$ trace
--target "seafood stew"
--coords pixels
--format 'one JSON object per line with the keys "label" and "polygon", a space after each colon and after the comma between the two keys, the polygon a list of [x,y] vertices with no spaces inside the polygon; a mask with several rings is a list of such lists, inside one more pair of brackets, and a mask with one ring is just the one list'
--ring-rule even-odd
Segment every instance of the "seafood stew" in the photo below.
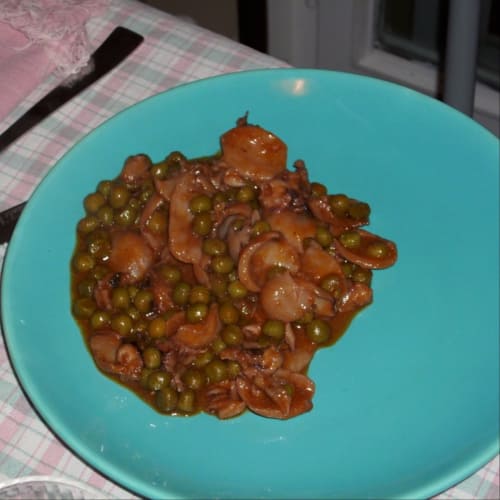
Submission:
{"label": "seafood stew", "polygon": [[373,301],[372,271],[392,266],[397,258],[396,244],[360,228],[369,224],[370,205],[342,194],[330,194],[322,183],[310,181],[304,161],[298,160],[288,169],[287,146],[279,137],[259,126],[248,124],[245,116],[220,137],[221,153],[204,158],[189,159],[177,151],[156,163],[144,153],[127,158],[119,175],[114,180],[104,180],[84,200],[85,216],[78,222],[76,245],[71,264],[72,311],[95,363],[102,372],[132,390],[159,412],[172,415],[190,415],[205,412],[226,420],[248,410],[265,417],[287,419],[312,410],[315,385],[306,372],[317,349],[332,345],[344,332],[355,314]]}

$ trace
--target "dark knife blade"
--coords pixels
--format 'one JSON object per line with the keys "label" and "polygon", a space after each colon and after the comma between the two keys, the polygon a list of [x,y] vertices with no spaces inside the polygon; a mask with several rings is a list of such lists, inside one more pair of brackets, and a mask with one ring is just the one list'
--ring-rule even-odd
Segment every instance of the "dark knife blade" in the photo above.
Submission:
{"label": "dark knife blade", "polygon": [[[117,27],[93,54],[90,59],[87,71],[83,71],[80,77],[76,76],[64,82],[46,95],[0,135],[0,152],[34,126],[39,123],[53,112],[106,74],[120,63],[138,47],[144,41],[142,36],[124,27]],[[26,203],[22,203],[18,205],[0,213],[0,243],[4,243],[9,241],[18,219]]]}
{"label": "dark knife blade", "polygon": [[9,241],[22,211],[26,203],[22,203],[6,210],[0,213],[0,245]]}

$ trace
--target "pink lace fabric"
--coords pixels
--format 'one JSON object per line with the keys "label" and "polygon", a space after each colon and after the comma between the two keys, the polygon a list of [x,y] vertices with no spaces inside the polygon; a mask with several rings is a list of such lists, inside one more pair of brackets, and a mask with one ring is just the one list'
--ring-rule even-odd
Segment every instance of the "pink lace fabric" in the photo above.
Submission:
{"label": "pink lace fabric", "polygon": [[0,0],[0,121],[24,97],[28,94],[50,73],[54,71],[59,77],[64,78],[77,73],[88,63],[92,50],[87,35],[85,25],[89,18],[101,14],[109,4],[109,0]]}

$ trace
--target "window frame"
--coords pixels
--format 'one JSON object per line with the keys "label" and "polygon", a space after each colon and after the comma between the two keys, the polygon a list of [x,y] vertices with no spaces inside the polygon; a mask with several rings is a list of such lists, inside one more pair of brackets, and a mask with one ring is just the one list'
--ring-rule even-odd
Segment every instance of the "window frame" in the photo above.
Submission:
{"label": "window frame", "polygon": [[[268,0],[268,31],[269,53],[299,67],[312,67],[357,73],[390,81],[403,85],[433,97],[439,97],[439,78],[438,71],[433,65],[409,60],[386,51],[375,46],[377,19],[379,0]],[[500,94],[492,88],[476,80],[473,118],[498,136],[500,132]]]}

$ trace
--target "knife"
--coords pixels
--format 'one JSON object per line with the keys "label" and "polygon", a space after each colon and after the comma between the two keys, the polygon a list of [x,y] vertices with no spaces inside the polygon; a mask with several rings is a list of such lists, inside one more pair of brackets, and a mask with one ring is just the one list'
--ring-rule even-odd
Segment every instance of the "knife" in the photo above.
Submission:
{"label": "knife", "polygon": [[[110,71],[118,65],[140,45],[144,39],[141,35],[123,27],[117,27],[92,55],[87,65],[82,71],[80,76],[72,76],[46,95],[32,107],[0,135],[0,152],[34,126],[38,124],[53,112]],[[26,203],[24,202],[0,213],[0,244],[9,241],[18,219]]]}

